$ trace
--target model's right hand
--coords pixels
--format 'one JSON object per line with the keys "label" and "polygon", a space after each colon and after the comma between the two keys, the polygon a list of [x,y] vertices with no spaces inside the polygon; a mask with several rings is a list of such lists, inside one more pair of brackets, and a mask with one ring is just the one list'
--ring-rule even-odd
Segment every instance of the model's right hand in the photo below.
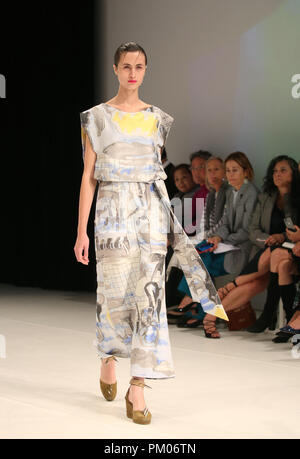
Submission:
{"label": "model's right hand", "polygon": [[87,234],[82,235],[78,236],[74,247],[74,250],[77,261],[82,263],[86,265],[88,265],[89,261],[88,257],[89,241]]}

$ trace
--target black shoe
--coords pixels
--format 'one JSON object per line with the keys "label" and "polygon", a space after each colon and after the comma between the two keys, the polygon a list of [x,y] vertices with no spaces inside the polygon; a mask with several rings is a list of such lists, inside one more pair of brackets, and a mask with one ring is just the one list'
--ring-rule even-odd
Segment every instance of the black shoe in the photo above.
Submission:
{"label": "black shoe", "polygon": [[[188,311],[181,317],[180,318],[177,323],[177,327],[182,328],[194,328],[202,324],[203,320],[203,314],[199,313],[200,314],[194,314],[190,311]],[[196,321],[190,324],[186,323],[191,319],[196,319]]]}
{"label": "black shoe", "polygon": [[259,318],[254,324],[247,328],[245,330],[251,333],[260,333],[265,331],[269,324],[269,318],[265,315],[262,312],[262,314]]}
{"label": "black shoe", "polygon": [[288,325],[282,327],[276,335],[277,335],[272,341],[275,343],[279,343],[286,342],[292,337],[295,335],[299,335],[300,333],[300,329],[295,329],[292,327]]}
{"label": "black shoe", "polygon": [[[194,302],[192,302],[181,308],[180,307],[173,309],[168,312],[167,313],[167,318],[170,324],[171,323],[178,323],[178,322],[181,318],[185,316],[185,312],[186,313],[192,309],[198,303]],[[173,314],[173,312],[178,312],[181,314]]]}
{"label": "black shoe", "polygon": [[255,333],[261,333],[266,330],[266,328],[270,327],[274,327],[275,316],[277,313],[278,304],[280,295],[279,291],[278,278],[278,274],[270,272],[270,279],[267,291],[267,296],[263,311],[259,318],[258,318],[254,324],[246,329],[248,332]]}
{"label": "black shoe", "polygon": [[288,341],[293,335],[289,334],[291,333],[279,332],[275,338],[271,340],[275,343],[283,343],[288,342]]}

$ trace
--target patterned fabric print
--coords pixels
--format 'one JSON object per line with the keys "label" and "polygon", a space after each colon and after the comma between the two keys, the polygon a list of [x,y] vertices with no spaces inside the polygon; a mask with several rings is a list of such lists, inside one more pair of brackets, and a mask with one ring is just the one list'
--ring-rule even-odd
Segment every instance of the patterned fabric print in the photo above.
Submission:
{"label": "patterned fabric print", "polygon": [[[160,148],[166,139],[168,126],[172,124],[173,118],[163,112],[158,108],[153,106],[148,109],[135,113],[123,112],[105,104],[101,104],[80,114],[82,131],[83,160],[85,155],[85,144],[87,134],[93,149],[97,155],[95,167],[94,178],[100,181],[152,182],[159,178],[165,180],[167,176],[163,168],[161,161]],[[161,119],[165,120],[163,125]]]}
{"label": "patterned fabric print", "polygon": [[173,211],[167,194],[164,182],[158,179],[155,183],[160,199],[164,206],[169,217],[169,225],[170,231],[168,235],[171,245],[178,260],[180,266],[185,276],[193,300],[201,303],[204,312],[211,314],[228,321],[228,317],[221,303],[221,301],[208,272],[194,245],[184,231]]}
{"label": "patterned fabric print", "polygon": [[164,292],[166,246],[167,242],[167,233],[160,230],[167,227],[165,210],[154,187],[144,183],[105,182],[99,184],[96,206],[95,231],[97,267],[97,327],[96,331],[98,356],[105,357],[112,355],[123,357],[131,357],[131,375],[155,379],[174,377],[174,371],[169,339]]}
{"label": "patterned fabric print", "polygon": [[193,245],[189,240],[172,211],[164,181],[167,177],[161,163],[160,149],[165,143],[174,118],[153,106],[136,113],[123,112],[105,104],[100,104],[80,114],[82,131],[83,160],[85,153],[87,135],[96,156],[94,178],[99,181],[95,218],[95,246],[97,266],[97,313],[96,344],[98,355],[104,357],[111,355],[131,358],[131,375],[154,379],[175,377],[170,347],[165,302],[165,259],[168,235],[186,277],[193,299],[201,302],[204,310],[223,318],[227,317],[206,269]]}

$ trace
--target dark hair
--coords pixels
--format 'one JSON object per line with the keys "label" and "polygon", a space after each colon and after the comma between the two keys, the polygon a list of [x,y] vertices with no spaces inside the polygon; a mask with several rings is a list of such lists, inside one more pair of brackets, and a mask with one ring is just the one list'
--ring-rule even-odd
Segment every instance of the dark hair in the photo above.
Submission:
{"label": "dark hair", "polygon": [[190,155],[190,162],[191,162],[196,158],[201,158],[206,160],[212,156],[213,155],[209,152],[204,150],[200,150],[196,152],[195,152]]}
{"label": "dark hair", "polygon": [[250,181],[252,181],[254,177],[254,171],[252,166],[248,158],[245,153],[237,151],[230,154],[226,157],[225,162],[225,166],[228,161],[234,161],[239,164],[239,166],[243,168],[247,173],[247,177],[246,178]]}
{"label": "dark hair", "polygon": [[147,56],[143,48],[138,44],[134,42],[125,42],[127,43],[122,43],[117,49],[115,52],[114,57],[114,63],[117,68],[121,55],[124,53],[129,52],[133,52],[138,51],[143,53],[145,57],[145,63],[147,66]]}
{"label": "dark hair", "polygon": [[190,170],[190,166],[189,165],[185,163],[182,163],[178,165],[173,169],[172,176],[173,180],[174,178],[175,172],[178,170],[182,169],[186,170],[192,177],[192,174]]}
{"label": "dark hair", "polygon": [[161,158],[162,160],[167,159],[167,152],[165,146],[163,146],[161,152]]}
{"label": "dark hair", "polygon": [[263,187],[263,191],[270,195],[277,190],[277,188],[273,180],[273,171],[275,166],[278,162],[285,161],[288,163],[291,168],[292,172],[291,195],[291,200],[293,205],[297,206],[299,202],[300,198],[300,173],[298,167],[298,163],[292,158],[286,155],[281,155],[272,159],[268,167],[266,175],[264,178]]}

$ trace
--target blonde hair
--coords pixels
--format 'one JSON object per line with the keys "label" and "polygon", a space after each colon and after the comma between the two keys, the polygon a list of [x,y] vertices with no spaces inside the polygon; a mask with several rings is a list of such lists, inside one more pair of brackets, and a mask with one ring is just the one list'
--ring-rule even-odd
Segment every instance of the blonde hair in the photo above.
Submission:
{"label": "blonde hair", "polygon": [[205,167],[206,172],[205,177],[205,187],[206,185],[207,189],[212,190],[213,188],[209,183],[207,177],[207,167],[210,162],[214,160],[216,160],[220,162],[223,168],[224,172],[224,178],[225,176],[225,164],[222,158],[214,156],[212,156],[206,160]]}

